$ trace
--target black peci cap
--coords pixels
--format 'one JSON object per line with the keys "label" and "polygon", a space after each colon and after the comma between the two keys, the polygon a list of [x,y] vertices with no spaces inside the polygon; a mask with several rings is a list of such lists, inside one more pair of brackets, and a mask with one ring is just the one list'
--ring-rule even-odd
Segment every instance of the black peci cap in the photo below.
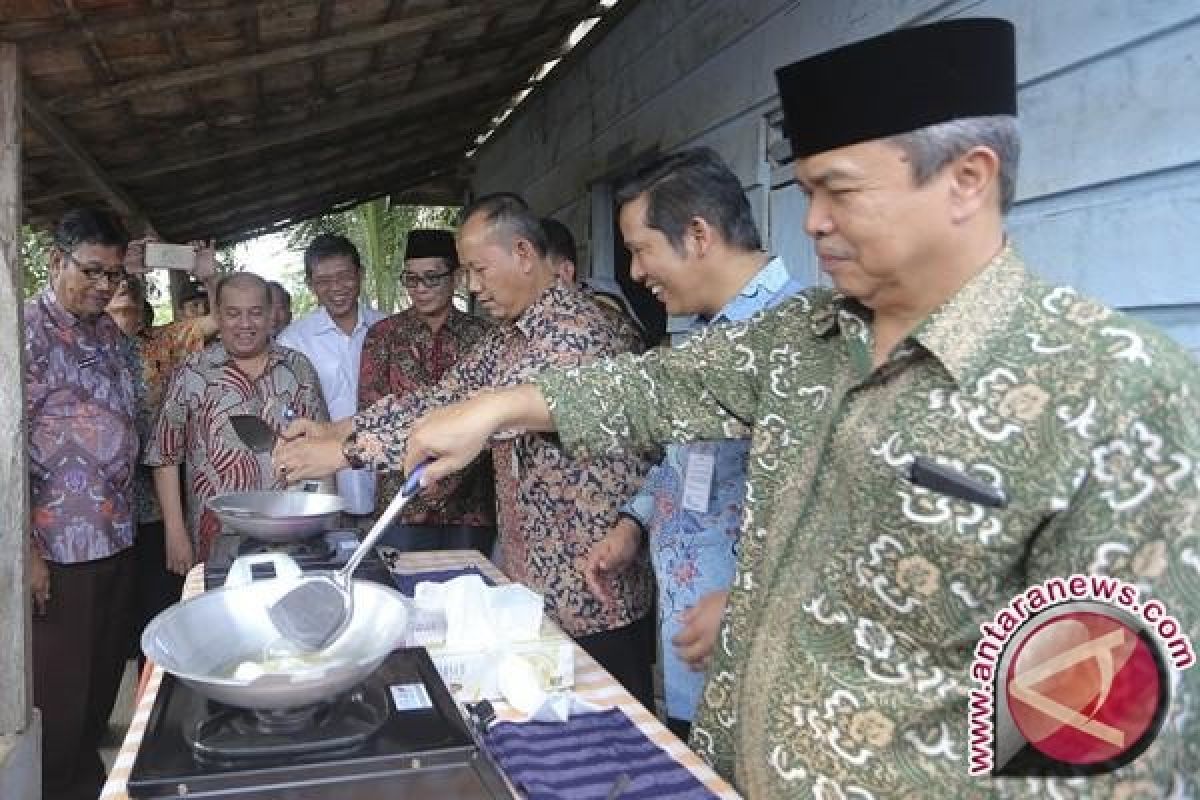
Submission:
{"label": "black peci cap", "polygon": [[456,244],[452,233],[446,230],[428,229],[414,229],[408,234],[404,258],[409,259],[438,257],[456,259]]}
{"label": "black peci cap", "polygon": [[784,131],[791,144],[791,160],[865,141],[895,135],[960,118],[997,115],[1016,115],[1015,31],[1010,21],[993,18],[952,19],[914,28],[904,28],[831,50],[778,69],[776,75],[784,116]]}

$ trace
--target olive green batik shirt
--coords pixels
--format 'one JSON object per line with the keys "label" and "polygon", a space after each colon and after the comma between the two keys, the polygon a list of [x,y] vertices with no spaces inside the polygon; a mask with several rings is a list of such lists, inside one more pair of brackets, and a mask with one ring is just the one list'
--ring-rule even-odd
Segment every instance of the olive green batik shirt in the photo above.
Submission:
{"label": "olive green batik shirt", "polygon": [[[1063,288],[1051,288],[1029,274],[1009,249],[917,328],[879,368],[873,368],[869,311],[832,291],[814,288],[745,324],[708,329],[680,347],[540,376],[563,442],[577,454],[664,443],[752,435],[740,562],[690,743],[742,792],[754,798],[1186,797],[1196,795],[1200,756],[1199,667],[1179,673],[1164,730],[1146,754],[1114,775],[1072,781],[1015,779],[968,777],[967,699],[979,627],[1034,581],[1086,572],[1116,575],[1162,601],[1194,641],[1200,641],[1200,491],[1195,463],[1200,447],[1200,380],[1190,356],[1153,329]],[[1006,509],[988,508],[916,487],[904,475],[916,455],[934,458],[1000,489],[1010,498]]]}

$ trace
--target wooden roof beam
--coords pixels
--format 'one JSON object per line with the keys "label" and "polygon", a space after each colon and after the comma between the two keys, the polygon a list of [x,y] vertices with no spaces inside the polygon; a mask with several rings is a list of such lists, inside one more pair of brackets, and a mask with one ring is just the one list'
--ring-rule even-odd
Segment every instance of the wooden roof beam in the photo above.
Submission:
{"label": "wooden roof beam", "polygon": [[371,198],[402,190],[410,185],[427,182],[440,175],[457,173],[459,166],[435,166],[423,168],[413,173],[384,173],[369,182],[351,186],[334,187],[321,194],[311,195],[305,193],[236,213],[190,220],[177,225],[180,234],[190,236],[211,236],[219,239],[284,219],[298,219],[352,207]]}
{"label": "wooden roof beam", "polygon": [[67,183],[53,184],[40,191],[26,195],[26,202],[34,204],[44,203],[95,191],[91,185],[71,182]]}
{"label": "wooden roof beam", "polygon": [[[356,170],[373,166],[377,170],[379,164],[403,164],[402,155],[417,155],[417,162],[429,160],[421,150],[426,148],[432,158],[451,153],[466,153],[470,129],[460,129],[453,132],[438,130],[434,134],[402,140],[389,149],[365,149],[352,155],[329,159],[322,163],[301,165],[287,174],[277,176],[276,180],[260,179],[249,181],[238,180],[236,187],[230,186],[198,195],[196,200],[189,202],[177,203],[163,203],[169,210],[169,218],[202,215],[223,206],[236,206],[241,202],[259,197],[279,196],[283,193],[317,184],[326,179],[355,174]],[[447,148],[446,143],[456,141],[457,145]],[[444,145],[438,149],[430,146],[439,144]]]}
{"label": "wooden roof beam", "polygon": [[[35,21],[25,21],[0,24],[0,39],[22,43],[23,47],[35,49],[49,45],[74,46],[86,44],[90,37],[105,38],[145,33],[153,33],[174,28],[201,25],[225,24],[258,14],[259,4],[239,1],[223,7],[211,9],[173,9],[150,12],[137,12],[119,16],[91,13],[85,21],[86,28],[64,26],[62,17]],[[313,0],[273,0],[271,9],[281,14],[292,8],[310,6]]]}
{"label": "wooden roof beam", "polygon": [[450,168],[412,179],[399,179],[399,189],[394,180],[366,192],[347,195],[341,199],[323,198],[301,207],[296,207],[285,213],[276,212],[213,231],[213,236],[223,243],[242,241],[287,229],[298,222],[322,214],[339,212],[379,197],[405,193],[411,188],[429,186],[430,182],[455,176],[460,172],[457,168]]}
{"label": "wooden roof beam", "polygon": [[179,181],[148,185],[140,194],[146,207],[174,206],[182,200],[250,191],[255,187],[261,192],[280,182],[304,175],[322,174],[327,171],[336,171],[339,164],[351,166],[374,159],[378,161],[420,155],[419,150],[457,140],[466,152],[478,127],[468,122],[457,121],[454,125],[439,126],[436,133],[430,133],[428,126],[412,125],[380,132],[364,138],[356,138],[348,149],[344,144],[332,144],[296,151],[273,158],[265,165],[249,170],[236,170],[197,182],[188,181],[184,192],[178,189]]}
{"label": "wooden roof beam", "polygon": [[[332,175],[322,180],[314,181],[299,179],[272,192],[264,191],[259,201],[237,205],[223,204],[207,214],[170,211],[162,217],[163,226],[169,229],[186,225],[190,229],[200,228],[201,224],[215,225],[224,221],[271,211],[332,194],[354,195],[360,186],[370,186],[398,175],[418,175],[422,177],[439,168],[444,168],[447,159],[462,160],[462,146],[455,146],[430,153],[416,160],[392,164],[369,164],[357,170]],[[222,198],[213,198],[219,202]]]}
{"label": "wooden roof beam", "polygon": [[[345,50],[367,48],[384,43],[401,36],[417,33],[427,33],[455,25],[481,12],[492,12],[515,3],[503,3],[498,0],[478,0],[380,25],[373,25],[335,36],[162,74],[152,75],[56,98],[46,104],[55,113],[92,110],[109,106],[138,95],[174,90],[299,61],[315,59]],[[515,0],[516,5],[530,4],[531,0]]]}
{"label": "wooden roof beam", "polygon": [[152,221],[139,205],[106,171],[82,145],[73,133],[56,117],[48,110],[43,102],[26,88],[23,94],[23,108],[29,122],[37,128],[41,134],[54,144],[60,153],[74,164],[79,173],[105,200],[110,206],[126,218],[132,230],[140,231],[148,227],[152,230]]}
{"label": "wooden roof beam", "polygon": [[456,97],[463,93],[478,89],[495,89],[488,97],[500,97],[512,95],[527,85],[523,78],[517,79],[517,75],[526,76],[533,65],[529,62],[513,69],[507,80],[518,80],[515,86],[490,74],[474,75],[410,93],[390,101],[378,103],[340,115],[328,115],[301,125],[280,126],[263,135],[218,145],[204,149],[193,148],[175,157],[161,157],[152,165],[117,172],[119,180],[132,182],[206,165],[304,140],[403,113],[418,111],[443,99],[452,98],[459,102],[476,102],[471,98]]}

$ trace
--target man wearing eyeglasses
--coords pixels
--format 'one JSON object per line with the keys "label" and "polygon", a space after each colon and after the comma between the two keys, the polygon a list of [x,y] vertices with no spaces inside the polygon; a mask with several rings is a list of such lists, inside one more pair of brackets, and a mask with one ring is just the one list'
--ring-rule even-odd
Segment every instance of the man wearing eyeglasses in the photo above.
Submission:
{"label": "man wearing eyeglasses", "polygon": [[[389,395],[405,396],[436,385],[448,369],[486,335],[492,324],[455,308],[453,302],[459,263],[451,231],[415,228],[407,238],[401,281],[412,304],[409,308],[378,323],[366,334],[359,377],[359,409],[365,409]],[[412,500],[382,542],[399,550],[474,549],[490,555],[495,536],[495,503],[490,457],[485,456],[466,470],[443,480]],[[378,475],[377,510],[382,511],[403,484],[395,472]]]}
{"label": "man wearing eyeglasses", "polygon": [[95,210],[68,211],[56,228],[49,263],[49,286],[24,305],[24,326],[31,516],[31,582],[33,606],[34,703],[41,709],[43,730],[43,782],[45,799],[96,797],[106,774],[96,749],[113,707],[127,653],[134,584],[133,478],[138,450],[134,385],[117,324],[103,311],[125,277],[123,262],[129,234],[114,216]]}
{"label": "man wearing eyeglasses", "polygon": [[[322,234],[313,239],[304,253],[305,278],[320,304],[316,310],[290,323],[277,337],[278,344],[302,352],[315,367],[330,414],[336,419],[351,415],[357,411],[359,364],[363,343],[369,328],[385,316],[361,299],[362,269],[357,248],[345,236]],[[338,492],[345,502],[347,513],[357,516],[370,514],[374,507],[374,477],[370,472],[345,469],[338,472],[336,477]]]}

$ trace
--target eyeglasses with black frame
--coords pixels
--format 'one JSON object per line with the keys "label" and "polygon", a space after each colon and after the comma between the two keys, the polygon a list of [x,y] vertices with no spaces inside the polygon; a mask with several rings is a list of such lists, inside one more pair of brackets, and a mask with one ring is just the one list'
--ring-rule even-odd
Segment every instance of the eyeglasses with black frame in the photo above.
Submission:
{"label": "eyeglasses with black frame", "polygon": [[453,270],[448,270],[441,273],[432,273],[424,275],[408,272],[401,273],[400,280],[401,284],[406,288],[414,288],[419,285],[431,289],[437,289],[444,285],[447,279],[453,274]]}
{"label": "eyeglasses with black frame", "polygon": [[127,279],[127,275],[123,268],[115,270],[108,270],[101,266],[88,266],[79,261],[70,250],[60,247],[59,251],[70,263],[74,264],[78,271],[93,285],[99,285],[102,281],[106,281],[108,285],[114,288],[119,288],[123,282]]}

